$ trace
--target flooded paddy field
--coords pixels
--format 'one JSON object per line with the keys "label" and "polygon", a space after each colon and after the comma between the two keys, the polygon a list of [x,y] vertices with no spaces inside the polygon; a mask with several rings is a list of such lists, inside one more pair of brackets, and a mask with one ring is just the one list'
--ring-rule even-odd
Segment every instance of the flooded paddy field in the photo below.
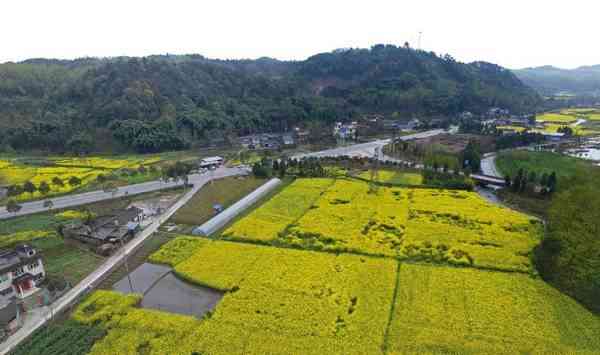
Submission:
{"label": "flooded paddy field", "polygon": [[201,319],[206,313],[212,311],[216,306],[223,296],[222,292],[209,288],[197,285],[193,285],[178,278],[174,275],[170,267],[148,263],[144,263],[113,285],[114,290],[124,293],[138,293],[143,295],[141,307],[174,313],[194,316]]}

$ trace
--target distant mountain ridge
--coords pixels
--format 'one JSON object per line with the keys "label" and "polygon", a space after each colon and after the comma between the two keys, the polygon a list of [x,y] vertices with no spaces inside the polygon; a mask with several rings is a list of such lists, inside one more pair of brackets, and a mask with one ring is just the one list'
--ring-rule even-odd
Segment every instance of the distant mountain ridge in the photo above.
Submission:
{"label": "distant mountain ridge", "polygon": [[554,95],[560,93],[569,93],[577,95],[587,95],[600,96],[600,65],[583,66],[573,69],[563,69],[548,65],[546,66],[536,67],[514,70],[513,71],[517,77],[527,85],[531,86],[543,95]]}
{"label": "distant mountain ridge", "polygon": [[86,151],[115,146],[143,152],[177,149],[215,137],[261,131],[290,129],[293,125],[311,122],[330,124],[338,120],[354,119],[365,113],[397,113],[402,117],[452,115],[463,111],[482,112],[493,106],[509,108],[516,113],[531,110],[540,100],[539,96],[507,69],[486,62],[460,63],[448,55],[441,57],[434,53],[389,45],[376,45],[369,49],[345,49],[315,55],[303,61],[281,61],[266,57],[254,60],[225,60],[211,59],[198,55],[158,55],[145,57],[83,58],[74,60],[32,59],[17,63],[0,64],[0,147],[22,150],[35,149],[53,151]]}

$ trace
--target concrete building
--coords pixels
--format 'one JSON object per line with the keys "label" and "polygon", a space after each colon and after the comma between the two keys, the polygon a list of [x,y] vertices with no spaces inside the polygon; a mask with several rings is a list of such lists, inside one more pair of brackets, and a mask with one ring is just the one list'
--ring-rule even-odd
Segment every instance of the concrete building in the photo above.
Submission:
{"label": "concrete building", "polygon": [[34,248],[28,245],[21,245],[12,250],[6,250],[0,251],[0,296],[6,299],[24,299],[39,291],[38,285],[45,279],[46,275],[41,257]]}
{"label": "concrete building", "polygon": [[224,159],[222,157],[218,156],[213,156],[215,157],[209,157],[203,158],[200,162],[200,167],[203,168],[211,168],[220,166],[224,163]]}

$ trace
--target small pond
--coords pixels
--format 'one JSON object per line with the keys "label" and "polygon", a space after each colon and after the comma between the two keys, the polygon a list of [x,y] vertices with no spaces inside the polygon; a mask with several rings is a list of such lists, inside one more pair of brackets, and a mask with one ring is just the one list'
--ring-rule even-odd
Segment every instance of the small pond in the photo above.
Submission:
{"label": "small pond", "polygon": [[209,288],[190,284],[177,278],[173,273],[171,268],[165,266],[148,263],[144,263],[129,274],[131,281],[131,286],[127,275],[113,286],[113,289],[125,293],[136,293],[143,294],[141,305],[144,308],[154,309],[169,312],[194,316],[201,319],[206,313],[214,309],[223,296],[222,292]]}

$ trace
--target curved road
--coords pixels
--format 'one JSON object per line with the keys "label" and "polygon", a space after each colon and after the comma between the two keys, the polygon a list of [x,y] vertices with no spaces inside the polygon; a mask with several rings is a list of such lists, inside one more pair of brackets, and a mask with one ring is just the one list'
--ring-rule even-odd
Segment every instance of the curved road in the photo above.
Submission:
{"label": "curved road", "polygon": [[[378,140],[366,143],[357,144],[310,153],[300,154],[291,157],[297,159],[312,157],[335,157],[339,156],[360,157],[374,157],[378,155],[377,150],[390,143],[391,139],[386,139],[382,140]],[[441,129],[436,129],[434,130],[426,131],[398,137],[401,140],[407,141],[415,139],[422,139],[438,135],[444,133],[445,131]]]}
{"label": "curved road", "polygon": [[499,178],[503,178],[502,174],[499,172],[495,163],[496,155],[496,153],[489,153],[485,155],[484,154],[484,158],[481,161],[481,170],[483,174],[484,175],[493,176]]}

